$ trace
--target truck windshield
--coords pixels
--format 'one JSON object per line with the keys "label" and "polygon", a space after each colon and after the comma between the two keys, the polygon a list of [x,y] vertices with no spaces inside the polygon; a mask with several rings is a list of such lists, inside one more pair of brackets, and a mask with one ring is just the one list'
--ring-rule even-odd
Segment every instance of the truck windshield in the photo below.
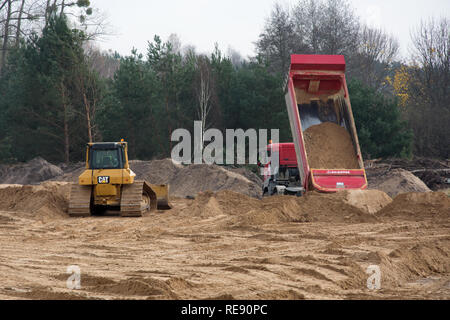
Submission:
{"label": "truck windshield", "polygon": [[91,169],[121,169],[123,161],[121,161],[121,155],[119,149],[99,149],[95,150],[91,150],[91,159],[90,163]]}

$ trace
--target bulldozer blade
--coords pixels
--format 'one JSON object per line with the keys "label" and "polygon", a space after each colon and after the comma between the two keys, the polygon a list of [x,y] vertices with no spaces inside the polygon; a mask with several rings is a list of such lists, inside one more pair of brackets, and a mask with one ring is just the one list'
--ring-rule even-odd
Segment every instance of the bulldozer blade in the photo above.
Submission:
{"label": "bulldozer blade", "polygon": [[169,186],[167,185],[160,185],[150,184],[150,186],[155,193],[157,198],[157,209],[160,210],[168,210],[172,208],[170,204],[169,203]]}

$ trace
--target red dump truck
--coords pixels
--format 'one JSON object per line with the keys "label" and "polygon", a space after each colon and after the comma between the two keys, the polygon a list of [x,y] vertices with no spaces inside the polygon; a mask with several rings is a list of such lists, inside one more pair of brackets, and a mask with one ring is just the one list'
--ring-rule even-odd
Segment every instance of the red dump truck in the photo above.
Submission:
{"label": "red dump truck", "polygon": [[287,79],[285,97],[293,139],[292,143],[270,143],[267,147],[267,152],[270,158],[278,160],[269,162],[264,168],[264,182],[262,187],[263,195],[286,194],[292,194],[301,195],[304,191],[315,190],[322,192],[334,192],[344,189],[367,189],[367,180],[365,172],[345,78],[345,60],[343,55],[292,55],[290,69]]}
{"label": "red dump truck", "polygon": [[[287,80],[285,96],[301,184],[305,190],[313,189],[324,192],[333,192],[344,189],[367,189],[367,180],[350,102],[345,75],[345,60],[343,55],[292,55],[290,69]],[[322,136],[323,150],[316,148],[310,148],[309,155],[305,141],[305,132],[310,128],[317,131],[313,126],[317,126],[323,123],[339,126],[339,130],[347,130],[350,149],[342,149],[341,153],[346,151],[345,157],[354,161],[352,165],[342,164],[350,167],[329,167],[324,160],[315,166],[323,165],[328,167],[314,167],[311,159],[327,154],[326,145],[335,140],[335,136]]]}

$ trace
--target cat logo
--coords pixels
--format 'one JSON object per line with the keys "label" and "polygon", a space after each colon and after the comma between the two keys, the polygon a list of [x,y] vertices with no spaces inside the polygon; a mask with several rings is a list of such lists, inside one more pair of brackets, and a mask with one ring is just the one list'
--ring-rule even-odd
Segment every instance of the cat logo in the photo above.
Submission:
{"label": "cat logo", "polygon": [[111,177],[107,176],[98,176],[97,180],[98,182],[98,184],[109,184],[109,178]]}

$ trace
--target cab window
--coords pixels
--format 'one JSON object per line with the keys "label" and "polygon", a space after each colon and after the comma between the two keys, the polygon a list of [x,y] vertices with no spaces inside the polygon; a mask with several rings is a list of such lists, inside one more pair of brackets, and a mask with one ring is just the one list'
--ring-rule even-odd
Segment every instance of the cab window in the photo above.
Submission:
{"label": "cab window", "polygon": [[121,164],[122,162],[120,158],[121,156],[119,149],[112,149],[100,150],[91,150],[91,169],[121,169]]}

